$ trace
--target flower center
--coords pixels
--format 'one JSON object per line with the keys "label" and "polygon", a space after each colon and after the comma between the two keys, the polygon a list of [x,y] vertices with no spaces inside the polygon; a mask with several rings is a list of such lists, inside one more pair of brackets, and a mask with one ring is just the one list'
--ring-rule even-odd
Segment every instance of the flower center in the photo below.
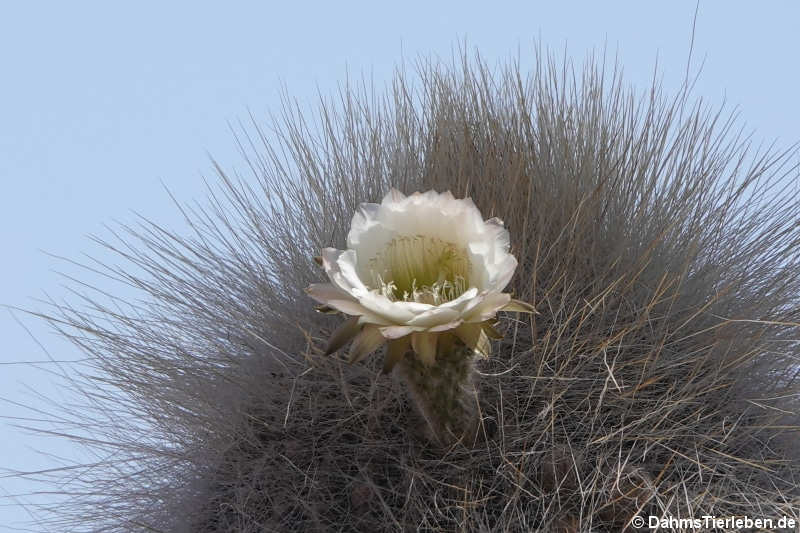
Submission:
{"label": "flower center", "polygon": [[422,235],[396,237],[387,244],[385,249],[369,261],[370,269],[373,279],[373,288],[391,300],[412,301],[436,305],[455,299],[469,288],[468,279],[470,263],[466,249],[449,242],[433,237]]}

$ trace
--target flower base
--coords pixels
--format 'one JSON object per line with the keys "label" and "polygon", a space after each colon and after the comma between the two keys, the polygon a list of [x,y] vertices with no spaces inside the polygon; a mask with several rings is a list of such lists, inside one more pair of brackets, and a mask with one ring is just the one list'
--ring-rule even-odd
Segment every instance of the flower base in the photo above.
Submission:
{"label": "flower base", "polygon": [[408,387],[412,401],[428,425],[432,438],[437,444],[448,447],[460,441],[466,445],[471,445],[475,440],[478,428],[477,395],[474,382],[474,351],[450,335],[451,339],[440,339],[435,364],[427,366],[410,350],[397,366],[398,374]]}

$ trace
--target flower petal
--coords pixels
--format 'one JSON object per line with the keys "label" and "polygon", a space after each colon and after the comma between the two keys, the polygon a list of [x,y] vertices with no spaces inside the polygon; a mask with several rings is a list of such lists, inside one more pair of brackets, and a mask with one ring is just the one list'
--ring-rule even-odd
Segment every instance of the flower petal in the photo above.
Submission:
{"label": "flower petal", "polygon": [[462,312],[470,301],[478,297],[478,289],[475,287],[471,287],[455,299],[448,302],[443,303],[438,307],[456,309],[457,311]]}
{"label": "flower petal", "polygon": [[512,312],[519,312],[526,313],[539,314],[532,305],[526,302],[520,300],[512,299],[509,304],[508,304],[502,308],[503,311]]}
{"label": "flower petal", "polygon": [[510,302],[511,298],[510,294],[506,293],[489,292],[481,302],[465,314],[464,321],[469,323],[480,322],[493,318],[499,310],[506,306]]}
{"label": "flower petal", "polygon": [[426,304],[417,304],[414,302],[393,302],[381,294],[375,292],[367,291],[363,293],[356,291],[359,303],[370,312],[385,319],[390,324],[406,324],[418,314],[432,307]]}
{"label": "flower petal", "polygon": [[361,322],[366,322],[384,325],[392,323],[377,316],[362,305],[350,295],[332,284],[328,283],[321,284],[312,284],[306,290],[307,294],[317,301],[348,315],[360,316],[365,317]]}
{"label": "flower petal", "polygon": [[333,285],[337,287],[346,293],[352,294],[354,289],[358,289],[367,290],[359,280],[354,284],[343,276],[341,271],[340,262],[341,257],[349,252],[352,257],[356,252],[352,250],[340,250],[333,248],[326,248],[322,250],[322,265],[325,272]]}
{"label": "flower petal", "polygon": [[360,316],[369,314],[368,310],[367,310],[357,302],[350,300],[331,300],[326,304],[341,312],[349,315]]}
{"label": "flower petal", "polygon": [[413,349],[425,366],[432,366],[435,362],[436,356],[437,334],[433,333],[425,333],[420,332],[412,334],[411,341]]}
{"label": "flower petal", "polygon": [[380,204],[370,203],[361,203],[359,207],[353,216],[347,240],[348,248],[355,249],[360,242],[359,236],[366,232],[378,223],[377,219],[380,208]]}
{"label": "flower petal", "polygon": [[373,325],[368,325],[363,327],[362,331],[354,340],[350,350],[349,359],[350,363],[355,363],[360,361],[380,347],[386,342],[386,339],[382,336],[378,327]]}
{"label": "flower petal", "polygon": [[308,295],[320,303],[325,304],[332,300],[350,299],[354,300],[353,296],[330,283],[316,283],[308,286],[305,290]]}
{"label": "flower petal", "polygon": [[448,331],[456,328],[464,322],[461,320],[457,320],[455,321],[430,328],[428,331],[432,333]]}
{"label": "flower petal", "polygon": [[502,339],[503,335],[499,332],[489,323],[491,321],[482,322],[481,325],[484,333],[491,339],[496,340]]}
{"label": "flower petal", "polygon": [[397,203],[401,201],[407,196],[397,189],[392,187],[388,193],[384,197],[382,200],[382,205],[388,203]]}
{"label": "flower petal", "polygon": [[423,312],[417,315],[408,321],[408,325],[424,327],[428,328],[451,322],[459,317],[459,312],[453,309],[437,306]]}
{"label": "flower petal", "polygon": [[398,362],[401,361],[410,347],[410,340],[407,336],[403,338],[389,341],[388,343],[387,352],[384,359],[384,365],[382,371],[383,375],[389,373]]}
{"label": "flower petal", "polygon": [[381,317],[368,311],[358,317],[360,325],[371,324],[381,326],[388,326],[392,323]]}
{"label": "flower petal", "polygon": [[347,283],[351,289],[349,292],[355,293],[355,291],[366,291],[368,290],[364,283],[360,278],[357,271],[357,251],[349,249],[340,254],[336,262],[340,274],[345,283]]}
{"label": "flower petal", "polygon": [[463,343],[471,349],[477,354],[487,359],[491,354],[491,344],[489,338],[484,331],[480,324],[463,324],[456,329],[455,333]]}
{"label": "flower petal", "polygon": [[359,333],[361,328],[358,324],[358,317],[352,317],[341,324],[332,334],[325,350],[325,355],[329,355],[337,351]]}
{"label": "flower petal", "polygon": [[407,326],[389,326],[381,328],[381,332],[384,337],[388,339],[398,339],[408,335],[416,331],[422,331],[422,328],[415,328]]}
{"label": "flower petal", "polygon": [[494,275],[490,275],[489,284],[489,288],[499,291],[504,290],[509,284],[518,264],[517,260],[511,254],[506,254],[502,260],[494,265],[493,272]]}
{"label": "flower petal", "polygon": [[424,193],[415,193],[407,197],[393,188],[383,199],[381,204],[363,204],[354,216],[347,241],[348,247],[358,251],[358,271],[362,281],[368,284],[372,283],[369,262],[385,249],[386,245],[397,236],[408,236],[422,235],[452,243],[459,247],[467,247],[474,243],[480,243],[480,259],[474,267],[478,287],[482,289],[489,278],[486,274],[484,264],[494,264],[501,261],[503,255],[508,255],[508,234],[499,219],[483,220],[480,212],[470,198],[455,199],[450,192],[438,193],[432,190]]}

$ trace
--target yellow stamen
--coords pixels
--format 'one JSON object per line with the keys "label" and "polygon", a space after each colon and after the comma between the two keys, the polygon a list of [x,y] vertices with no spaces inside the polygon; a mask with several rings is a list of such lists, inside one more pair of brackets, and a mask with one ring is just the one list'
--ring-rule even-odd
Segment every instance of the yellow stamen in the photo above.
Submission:
{"label": "yellow stamen", "polygon": [[416,235],[398,237],[389,242],[383,251],[370,260],[370,267],[373,277],[373,288],[391,300],[412,301],[436,305],[455,299],[468,289],[470,264],[466,249],[434,237]]}

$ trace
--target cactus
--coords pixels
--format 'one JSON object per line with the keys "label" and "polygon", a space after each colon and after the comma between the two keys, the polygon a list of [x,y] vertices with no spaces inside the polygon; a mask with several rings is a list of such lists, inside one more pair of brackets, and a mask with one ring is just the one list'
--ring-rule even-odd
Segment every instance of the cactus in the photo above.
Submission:
{"label": "cactus", "polygon": [[[722,114],[693,103],[687,89],[668,98],[657,85],[643,95],[624,88],[619,77],[592,61],[579,68],[540,56],[530,76],[514,64],[492,73],[475,57],[449,65],[422,63],[417,82],[400,73],[386,101],[346,89],[340,104],[323,108],[318,136],[300,114],[288,113],[276,141],[260,146],[267,134],[251,131],[249,161],[257,178],[246,183],[219,170],[220,188],[203,212],[187,213],[198,235],[187,237],[146,225],[107,245],[129,263],[110,267],[112,276],[142,290],[144,303],[107,303],[99,293],[85,308],[63,304],[41,314],[86,351],[90,371],[70,378],[85,395],[84,409],[65,407],[55,423],[60,436],[74,423],[76,435],[101,459],[41,474],[67,495],[43,524],[55,530],[200,532],[225,531],[620,531],[636,512],[676,516],[797,516],[800,472],[797,441],[800,383],[797,371],[800,312],[800,199],[792,153],[753,152]],[[462,198],[469,196],[483,215],[503,219],[518,266],[507,290],[540,314],[498,314],[503,339],[492,339],[492,357],[458,335],[450,342],[418,336],[409,350],[394,341],[428,333],[359,319],[344,322],[329,312],[364,311],[351,302],[314,311],[305,289],[322,278],[311,256],[327,248],[345,249],[355,209],[390,191],[450,191]],[[378,281],[387,300],[439,301],[464,289],[459,284],[428,275],[424,291],[402,272],[394,289],[384,277]],[[351,364],[323,346],[336,331],[336,349],[355,337]],[[396,367],[390,379],[376,358],[365,357],[384,343]],[[414,409],[428,421],[436,447],[415,435]],[[446,264],[455,277],[467,271],[460,259]],[[437,241],[437,250],[460,251]]]}

